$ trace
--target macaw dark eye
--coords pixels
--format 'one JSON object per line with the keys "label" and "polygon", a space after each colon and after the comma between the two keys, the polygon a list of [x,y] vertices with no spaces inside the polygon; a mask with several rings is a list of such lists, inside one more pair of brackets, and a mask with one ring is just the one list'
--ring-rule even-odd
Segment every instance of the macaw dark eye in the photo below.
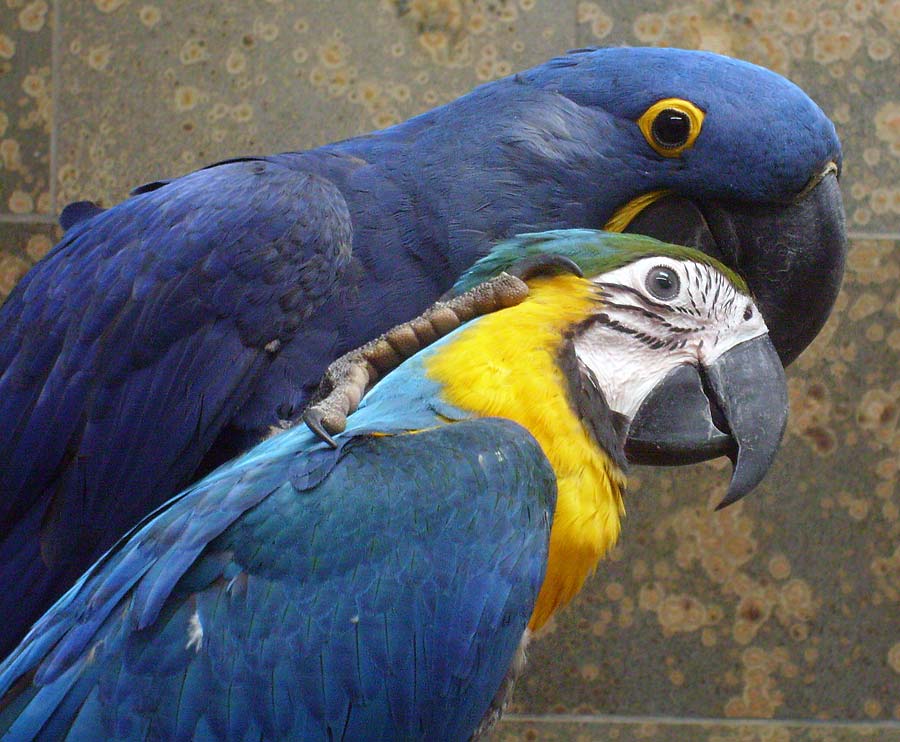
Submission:
{"label": "macaw dark eye", "polygon": [[651,125],[651,130],[654,141],[661,147],[668,149],[673,149],[684,145],[690,136],[691,126],[690,119],[686,112],[667,108],[660,112]]}
{"label": "macaw dark eye", "polygon": [[702,129],[705,113],[690,101],[676,98],[668,98],[655,102],[637,119],[637,123],[646,141],[658,154],[668,158],[676,158],[693,146]]}
{"label": "macaw dark eye", "polygon": [[664,301],[670,301],[678,295],[680,288],[680,280],[676,272],[671,268],[664,266],[658,266],[651,269],[647,275],[645,282],[646,287],[650,294],[657,299]]}

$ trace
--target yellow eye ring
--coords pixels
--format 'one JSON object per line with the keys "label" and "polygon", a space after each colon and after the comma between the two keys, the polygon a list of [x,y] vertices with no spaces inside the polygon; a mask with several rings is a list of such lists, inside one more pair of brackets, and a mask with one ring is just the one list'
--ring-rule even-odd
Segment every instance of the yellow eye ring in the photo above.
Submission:
{"label": "yellow eye ring", "polygon": [[692,146],[700,132],[706,114],[692,103],[682,99],[669,98],[658,101],[648,108],[636,122],[649,145],[659,154],[666,157],[677,157]]}

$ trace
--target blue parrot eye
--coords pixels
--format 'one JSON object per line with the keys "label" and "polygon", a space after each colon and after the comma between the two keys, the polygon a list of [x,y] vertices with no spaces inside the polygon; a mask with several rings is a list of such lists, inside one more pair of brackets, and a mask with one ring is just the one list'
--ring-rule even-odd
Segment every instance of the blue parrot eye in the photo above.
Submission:
{"label": "blue parrot eye", "polygon": [[681,156],[683,152],[693,146],[702,129],[705,113],[694,104],[687,100],[676,98],[667,98],[654,103],[637,119],[637,123],[648,144],[660,155],[667,158],[676,158]]}
{"label": "blue parrot eye", "polygon": [[650,270],[645,280],[645,285],[650,294],[657,299],[664,301],[668,301],[674,299],[678,294],[680,290],[680,280],[676,272],[670,268],[665,266],[657,266]]}
{"label": "blue parrot eye", "polygon": [[654,141],[661,147],[667,149],[675,149],[686,144],[691,132],[691,120],[686,112],[668,108],[660,112],[651,125],[651,130]]}

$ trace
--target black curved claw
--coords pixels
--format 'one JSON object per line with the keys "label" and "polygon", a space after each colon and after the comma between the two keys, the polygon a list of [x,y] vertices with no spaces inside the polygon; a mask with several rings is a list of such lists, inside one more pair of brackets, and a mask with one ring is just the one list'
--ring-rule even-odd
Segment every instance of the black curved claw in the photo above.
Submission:
{"label": "black curved claw", "polygon": [[323,413],[313,405],[303,412],[302,419],[312,432],[320,439],[325,442],[333,449],[337,449],[338,445],[334,439],[325,428],[323,422]]}

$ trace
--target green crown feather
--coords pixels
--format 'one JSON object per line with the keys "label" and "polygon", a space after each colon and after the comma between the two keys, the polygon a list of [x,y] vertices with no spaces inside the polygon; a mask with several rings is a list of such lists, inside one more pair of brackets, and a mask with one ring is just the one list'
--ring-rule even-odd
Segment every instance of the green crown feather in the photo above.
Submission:
{"label": "green crown feather", "polygon": [[740,293],[749,294],[746,282],[734,271],[715,259],[693,248],[666,243],[647,236],[586,229],[570,229],[521,234],[499,243],[484,257],[479,260],[460,277],[452,289],[455,294],[461,293],[503,272],[522,259],[542,254],[559,255],[570,259],[579,266],[586,277],[601,275],[646,257],[665,257],[681,261],[692,261],[711,266],[724,275]]}

